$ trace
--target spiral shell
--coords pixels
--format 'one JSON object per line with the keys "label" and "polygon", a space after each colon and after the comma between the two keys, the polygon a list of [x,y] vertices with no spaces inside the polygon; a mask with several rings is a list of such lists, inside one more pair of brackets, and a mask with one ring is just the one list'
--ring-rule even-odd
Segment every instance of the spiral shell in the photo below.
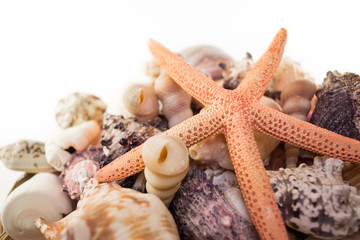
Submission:
{"label": "spiral shell", "polygon": [[6,167],[13,170],[29,172],[29,173],[48,172],[52,172],[56,170],[46,161],[45,154],[44,143],[38,141],[30,140],[20,140],[16,142],[5,146],[0,148],[0,159]]}
{"label": "spiral shell", "polygon": [[159,112],[159,107],[158,100],[152,86],[150,85],[139,84],[135,84],[128,87],[123,96],[123,102],[126,109],[132,114],[137,117],[137,118],[140,123],[154,120],[157,116]]}
{"label": "spiral shell", "polygon": [[282,168],[278,171],[267,171],[276,199],[286,225],[304,233],[318,237],[327,239],[343,237],[359,230],[360,224],[360,197],[355,188],[344,183],[341,176],[343,167],[343,162],[338,159],[322,157],[315,157],[313,166],[308,167],[304,164],[300,164],[299,168],[284,169]]}
{"label": "spiral shell", "polygon": [[56,120],[58,124],[61,128],[67,128],[78,125],[87,121],[94,120],[101,126],[102,124],[103,113],[105,112],[106,108],[106,104],[99,98],[91,94],[83,93],[79,92],[75,92],[67,95],[65,97],[58,101],[55,111],[56,115]]}
{"label": "spiral shell", "polygon": [[142,153],[143,160],[146,166],[144,171],[146,180],[147,180],[146,187],[148,193],[151,193],[157,196],[168,206],[173,198],[188,170],[189,166],[188,150],[180,138],[174,136],[158,135],[150,138],[143,144]]}
{"label": "spiral shell", "polygon": [[45,150],[46,158],[49,164],[55,168],[56,170],[61,171],[64,169],[64,164],[70,161],[73,152],[77,151],[81,151],[85,149],[92,144],[96,146],[100,136],[101,130],[99,124],[93,120],[91,121],[85,122],[79,125],[62,130],[48,138],[45,143]]}
{"label": "spiral shell", "polygon": [[168,124],[170,128],[181,122],[186,119],[193,116],[193,113],[190,107],[191,101],[191,96],[187,93],[168,76],[164,70],[155,80],[154,86],[155,92],[162,104],[162,111],[168,121]]}
{"label": "spiral shell", "polygon": [[179,239],[177,229],[173,218],[168,210],[162,202],[155,196],[151,194],[144,194],[131,189],[124,188],[114,183],[105,183],[99,184],[95,179],[91,179],[87,184],[75,211],[58,222],[48,222],[52,220],[39,217],[36,221],[36,225],[47,239],[106,239],[110,240],[131,239]]}
{"label": "spiral shell", "polygon": [[80,195],[84,188],[86,183],[92,178],[95,177],[96,172],[99,168],[99,163],[101,158],[102,152],[102,148],[89,147],[89,148],[81,152],[74,153],[71,160],[65,164],[64,169],[61,173],[59,177],[61,181],[62,185],[62,191],[68,194],[71,199],[79,199]]}
{"label": "spiral shell", "polygon": [[1,214],[1,220],[6,231],[12,238],[19,240],[42,239],[42,234],[36,227],[34,223],[36,218],[43,217],[52,221],[60,220],[64,214],[67,214],[72,211],[72,204],[70,199],[60,190],[61,186],[60,181],[56,175],[51,173],[38,173],[27,181],[15,189],[6,199]]}

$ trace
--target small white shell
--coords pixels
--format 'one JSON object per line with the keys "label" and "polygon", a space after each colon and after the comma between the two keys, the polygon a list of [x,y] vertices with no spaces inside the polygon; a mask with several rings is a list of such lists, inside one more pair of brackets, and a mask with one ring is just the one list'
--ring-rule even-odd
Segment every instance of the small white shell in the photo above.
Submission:
{"label": "small white shell", "polygon": [[163,135],[158,135],[152,137],[145,141],[142,150],[142,154],[143,160],[146,166],[144,171],[147,182],[146,185],[147,192],[154,194],[157,196],[168,206],[173,198],[180,185],[182,180],[186,175],[188,171],[189,165],[188,150],[185,145],[179,137]]}
{"label": "small white shell", "polygon": [[20,140],[16,142],[0,148],[0,159],[6,167],[13,170],[29,172],[29,173],[46,172],[52,172],[56,170],[46,161],[45,154],[44,143],[32,140]]}
{"label": "small white shell", "polygon": [[70,235],[74,239],[105,239],[109,240],[134,239],[179,239],[177,229],[173,217],[163,203],[155,196],[151,194],[144,194],[131,189],[123,188],[115,183],[105,183],[99,184],[95,179],[91,179],[87,184],[75,211],[60,221],[56,222],[48,222],[42,218],[37,219],[36,225],[41,231],[47,239],[68,239]]}
{"label": "small white shell", "polygon": [[42,239],[42,235],[35,225],[35,219],[41,217],[54,221],[60,220],[63,216],[63,214],[67,214],[72,211],[72,201],[61,190],[61,184],[57,175],[50,173],[39,173],[15,189],[7,198],[4,204],[1,215],[1,220],[4,228],[9,235],[13,238],[19,240]]}
{"label": "small white shell", "polygon": [[45,145],[45,150],[46,158],[49,164],[55,168],[56,170],[61,171],[64,169],[64,164],[71,160],[71,151],[81,151],[85,149],[90,145],[95,143],[100,137],[101,130],[99,124],[92,120],[73,127],[68,128],[61,131],[56,134],[53,134],[50,138],[46,140]]}
{"label": "small white shell", "polygon": [[158,100],[152,86],[150,85],[138,84],[134,84],[127,88],[123,97],[123,102],[126,109],[132,114],[137,117],[139,122],[145,122],[154,120],[157,116],[159,112],[159,107]]}
{"label": "small white shell", "polygon": [[154,88],[157,96],[160,100],[163,106],[162,111],[168,121],[168,124],[170,128],[181,122],[186,119],[193,116],[193,113],[190,107],[191,101],[191,96],[186,92],[167,75],[165,71],[162,71],[160,75],[155,79],[155,83]]}
{"label": "small white shell", "polygon": [[99,126],[103,125],[102,124],[103,113],[104,113],[106,108],[106,104],[99,98],[93,95],[79,92],[75,92],[67,95],[65,97],[58,101],[55,111],[56,115],[56,120],[61,128],[68,128],[85,122],[90,120],[94,120],[98,122]]}

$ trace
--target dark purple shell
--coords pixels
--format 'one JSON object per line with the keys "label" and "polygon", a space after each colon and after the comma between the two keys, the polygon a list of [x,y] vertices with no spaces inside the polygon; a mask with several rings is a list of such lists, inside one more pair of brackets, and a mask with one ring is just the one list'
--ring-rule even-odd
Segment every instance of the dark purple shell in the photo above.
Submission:
{"label": "dark purple shell", "polygon": [[95,176],[96,172],[99,168],[99,163],[101,158],[102,152],[102,148],[91,147],[81,152],[74,153],[72,158],[69,162],[65,164],[65,167],[59,177],[62,183],[62,190],[69,195],[71,199],[75,199],[79,200],[82,189],[89,180]]}
{"label": "dark purple shell", "polygon": [[181,239],[259,239],[258,235],[254,226],[238,214],[226,199],[222,191],[217,186],[212,184],[211,180],[207,180],[206,174],[197,167],[193,167],[193,175],[186,178],[177,192],[170,206],[170,209],[176,222]]}

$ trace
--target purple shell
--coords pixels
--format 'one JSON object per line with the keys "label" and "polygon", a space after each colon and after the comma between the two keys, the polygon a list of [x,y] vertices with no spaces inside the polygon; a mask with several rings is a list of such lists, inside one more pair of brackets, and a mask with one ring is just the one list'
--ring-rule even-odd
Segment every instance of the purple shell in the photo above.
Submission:
{"label": "purple shell", "polygon": [[59,176],[62,183],[62,190],[69,195],[71,199],[80,199],[80,195],[85,185],[89,180],[95,176],[96,172],[99,168],[99,163],[103,152],[101,148],[97,148],[91,147],[81,152],[74,153],[72,158],[69,162],[65,164],[65,168]]}

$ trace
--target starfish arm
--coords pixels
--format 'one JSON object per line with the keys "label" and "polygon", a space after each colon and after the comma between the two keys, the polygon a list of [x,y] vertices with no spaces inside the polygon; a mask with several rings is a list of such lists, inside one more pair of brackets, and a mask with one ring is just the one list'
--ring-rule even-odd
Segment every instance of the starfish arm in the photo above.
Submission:
{"label": "starfish arm", "polygon": [[[221,114],[217,111],[213,109],[204,109],[198,114],[188,119],[168,130],[161,134],[176,136],[180,137],[187,147],[188,147],[203,139],[222,131],[221,118]],[[96,178],[99,182],[110,182],[122,179],[135,174],[141,171],[145,168],[141,153],[143,144],[122,155],[104,167],[97,171]]]}
{"label": "starfish arm", "polygon": [[169,50],[161,44],[154,40],[150,39],[149,44],[149,48],[155,59],[161,67],[165,69],[166,73],[183,89],[193,97],[206,106],[209,106],[218,96],[223,94],[226,90],[219,86],[213,81],[200,72],[184,61],[181,57],[174,53]]}
{"label": "starfish arm", "polygon": [[240,93],[248,92],[247,95],[252,96],[256,99],[260,99],[263,96],[277,69],[281,60],[285,45],[287,36],[286,29],[281,29],[277,34],[267,50],[262,56],[255,64],[242,81],[240,85],[234,90]]}
{"label": "starfish arm", "polygon": [[255,116],[255,129],[269,135],[302,148],[324,155],[337,158],[355,163],[360,163],[360,142],[319,127],[307,122],[297,119],[285,114],[269,108],[260,104],[257,107],[253,112]]}
{"label": "starfish arm", "polygon": [[232,126],[227,126],[225,133],[231,158],[233,162],[239,185],[252,219],[261,239],[287,239],[287,235],[285,227],[271,187],[270,182],[259,154],[253,132],[249,124],[244,121],[236,121],[234,118]]}

